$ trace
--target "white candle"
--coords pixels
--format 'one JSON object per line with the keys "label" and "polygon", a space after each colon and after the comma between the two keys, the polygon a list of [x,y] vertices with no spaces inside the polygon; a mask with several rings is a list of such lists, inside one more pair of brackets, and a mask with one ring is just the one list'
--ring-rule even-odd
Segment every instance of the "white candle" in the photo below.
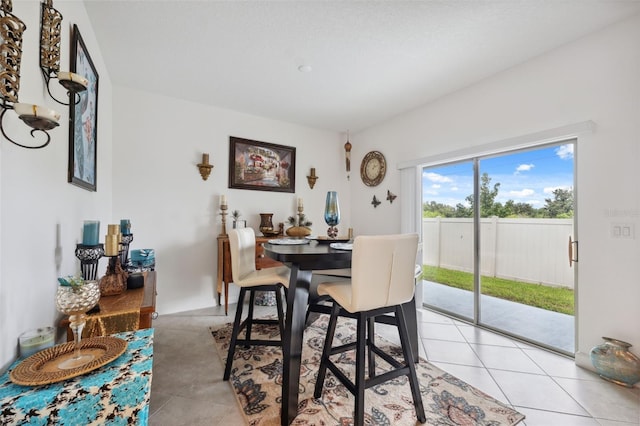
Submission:
{"label": "white candle", "polygon": [[298,207],[303,207],[303,200],[300,196],[300,198],[298,198],[297,203]]}
{"label": "white candle", "polygon": [[74,73],[68,72],[59,72],[57,75],[58,80],[62,80],[60,81],[66,80],[78,83],[86,88],[88,87],[89,83],[88,79],[80,75]]}
{"label": "white candle", "polygon": [[45,118],[52,121],[58,122],[60,118],[60,114],[55,111],[48,108],[32,104],[21,103],[17,103],[13,105],[13,106],[16,113],[20,116],[24,115],[29,116],[33,116]]}
{"label": "white candle", "polygon": [[226,196],[227,195],[223,194],[221,195],[220,196],[220,206],[226,206],[227,204]]}

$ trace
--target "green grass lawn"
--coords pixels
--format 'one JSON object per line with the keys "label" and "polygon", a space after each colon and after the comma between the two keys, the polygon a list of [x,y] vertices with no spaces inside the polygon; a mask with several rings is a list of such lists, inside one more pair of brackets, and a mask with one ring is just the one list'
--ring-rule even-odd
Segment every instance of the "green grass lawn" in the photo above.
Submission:
{"label": "green grass lawn", "polygon": [[[574,291],[570,289],[527,283],[492,277],[482,276],[481,281],[482,294],[541,308],[547,310],[574,315]],[[422,279],[447,285],[453,287],[473,291],[473,274],[465,272],[458,271],[423,265]]]}

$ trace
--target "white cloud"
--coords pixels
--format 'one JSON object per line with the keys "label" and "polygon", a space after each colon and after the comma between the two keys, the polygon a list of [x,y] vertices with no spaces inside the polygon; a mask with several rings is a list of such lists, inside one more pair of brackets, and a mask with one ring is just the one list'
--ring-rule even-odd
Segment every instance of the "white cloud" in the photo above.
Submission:
{"label": "white cloud", "polygon": [[558,189],[569,190],[573,189],[572,188],[571,186],[558,186],[554,187],[546,187],[542,190],[546,194],[553,194],[554,191]]}
{"label": "white cloud", "polygon": [[433,182],[442,183],[451,183],[452,181],[451,179],[445,176],[436,173],[430,172],[426,172],[428,173],[424,173],[424,177],[429,180]]}
{"label": "white cloud", "polygon": [[516,169],[516,173],[518,173],[524,171],[529,171],[536,166],[533,164],[520,164]]}
{"label": "white cloud", "polygon": [[555,150],[556,155],[560,158],[564,160],[569,160],[573,158],[574,145],[572,144],[566,144],[568,145],[563,145],[559,147]]}
{"label": "white cloud", "polygon": [[441,185],[439,184],[434,184],[430,186],[432,187],[431,188],[437,189],[441,188]]}
{"label": "white cloud", "polygon": [[532,189],[523,189],[518,191],[514,190],[509,192],[510,195],[517,198],[524,198],[529,197],[535,194],[535,191]]}

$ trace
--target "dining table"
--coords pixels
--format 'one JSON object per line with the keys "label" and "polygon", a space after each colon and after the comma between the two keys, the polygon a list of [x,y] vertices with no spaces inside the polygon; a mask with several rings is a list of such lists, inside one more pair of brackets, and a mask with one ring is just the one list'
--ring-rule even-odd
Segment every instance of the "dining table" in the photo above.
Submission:
{"label": "dining table", "polygon": [[[306,324],[307,309],[310,302],[314,302],[317,294],[312,285],[313,271],[351,268],[352,250],[334,248],[325,240],[308,239],[303,242],[294,243],[280,242],[274,240],[264,244],[264,254],[269,257],[285,264],[290,267],[290,279],[287,294],[287,303],[283,347],[282,399],[281,426],[289,426],[297,415],[298,405],[301,359],[304,331]],[[416,360],[418,359],[417,324],[415,298],[403,306],[413,351]],[[395,318],[382,318],[381,322],[394,323]]]}

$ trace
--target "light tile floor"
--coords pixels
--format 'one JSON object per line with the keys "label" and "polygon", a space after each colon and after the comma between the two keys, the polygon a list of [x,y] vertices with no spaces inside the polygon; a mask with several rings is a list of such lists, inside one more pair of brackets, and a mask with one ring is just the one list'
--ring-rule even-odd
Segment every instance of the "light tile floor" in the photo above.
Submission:
{"label": "light tile floor", "polygon": [[[419,310],[421,355],[437,366],[509,405],[526,415],[524,426],[617,426],[640,425],[640,388],[629,389],[604,381],[590,371],[577,367],[571,359],[522,343],[427,310]],[[217,307],[177,314],[163,315],[155,320],[154,361],[150,413],[150,425],[241,425],[245,423],[229,383],[222,380],[223,368],[209,332],[210,326],[232,321],[236,306],[231,304],[229,313],[226,317],[222,307]],[[394,328],[380,325],[375,330],[389,340],[397,341]],[[257,313],[272,313],[273,308],[258,307]]]}

